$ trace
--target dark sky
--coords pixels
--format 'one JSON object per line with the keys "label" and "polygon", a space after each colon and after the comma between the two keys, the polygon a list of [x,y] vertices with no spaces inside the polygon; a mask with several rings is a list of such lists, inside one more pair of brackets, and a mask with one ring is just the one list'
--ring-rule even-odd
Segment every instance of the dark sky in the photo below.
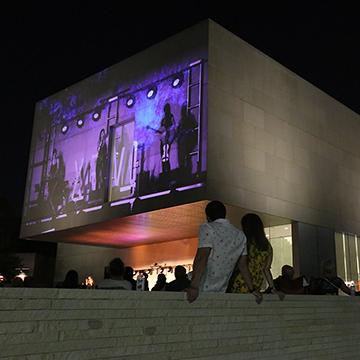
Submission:
{"label": "dark sky", "polygon": [[40,4],[22,5],[18,3],[11,9],[2,9],[0,17],[1,51],[2,57],[1,106],[2,112],[1,169],[0,198],[6,198],[11,202],[16,213],[21,213],[32,127],[34,108],[37,101],[114,64],[200,21],[209,17],[360,114],[360,52],[359,41],[360,29],[357,10],[353,8],[342,9],[330,6],[325,2],[318,8],[297,7],[264,9],[259,7],[226,9],[227,15],[217,15],[209,11],[200,10],[200,6],[183,6],[180,11],[176,8],[179,2],[168,4],[166,13],[154,15],[150,13],[142,15],[134,14],[141,2],[132,2],[133,9],[125,9],[123,0],[115,6],[105,2],[91,4],[74,1],[68,4],[60,2],[55,7],[53,2],[46,6]]}

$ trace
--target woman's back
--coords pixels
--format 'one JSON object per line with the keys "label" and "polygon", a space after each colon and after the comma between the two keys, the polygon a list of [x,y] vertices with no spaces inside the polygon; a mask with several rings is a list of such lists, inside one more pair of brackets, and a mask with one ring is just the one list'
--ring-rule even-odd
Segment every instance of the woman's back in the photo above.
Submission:
{"label": "woman's back", "polygon": [[[264,274],[263,270],[272,252],[272,248],[269,242],[268,247],[264,250],[259,249],[252,241],[248,246],[248,266],[250,274],[252,278],[253,284],[255,289],[260,289],[264,282]],[[235,272],[231,279],[229,288],[230,292],[241,293],[248,293],[249,291],[241,274],[239,271],[235,271]]]}

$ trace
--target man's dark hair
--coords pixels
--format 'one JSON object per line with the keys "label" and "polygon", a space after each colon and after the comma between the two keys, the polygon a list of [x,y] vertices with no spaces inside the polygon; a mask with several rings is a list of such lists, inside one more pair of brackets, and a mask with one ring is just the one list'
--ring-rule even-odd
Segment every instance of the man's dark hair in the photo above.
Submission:
{"label": "man's dark hair", "polygon": [[109,267],[110,275],[112,276],[116,276],[116,277],[125,275],[124,274],[124,264],[120,258],[115,258],[109,263]]}
{"label": "man's dark hair", "polygon": [[206,216],[207,216],[210,221],[214,221],[218,219],[225,218],[226,216],[226,209],[223,203],[219,201],[216,200],[209,203],[208,203],[205,209]]}

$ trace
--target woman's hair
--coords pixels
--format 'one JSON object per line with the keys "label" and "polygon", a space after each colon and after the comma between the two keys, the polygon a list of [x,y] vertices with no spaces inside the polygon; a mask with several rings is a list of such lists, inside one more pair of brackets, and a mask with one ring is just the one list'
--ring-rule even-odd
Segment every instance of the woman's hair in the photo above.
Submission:
{"label": "woman's hair", "polygon": [[265,235],[264,228],[262,221],[258,215],[251,213],[244,215],[241,221],[243,230],[246,236],[248,243],[253,243],[259,250],[264,251],[269,248],[269,242]]}
{"label": "woman's hair", "polygon": [[76,270],[69,270],[66,275],[63,283],[62,287],[67,288],[77,288],[79,284],[79,278],[78,274]]}
{"label": "woman's hair", "polygon": [[99,132],[98,143],[98,151],[100,147],[101,145],[102,147],[103,142],[104,144],[105,138],[105,129],[101,129],[100,134]]}

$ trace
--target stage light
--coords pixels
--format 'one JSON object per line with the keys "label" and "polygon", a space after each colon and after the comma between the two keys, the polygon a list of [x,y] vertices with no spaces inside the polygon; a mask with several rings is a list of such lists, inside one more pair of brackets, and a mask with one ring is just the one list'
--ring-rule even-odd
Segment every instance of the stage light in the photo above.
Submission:
{"label": "stage light", "polygon": [[67,130],[68,132],[69,127],[67,125],[63,125],[61,129],[61,132],[64,134],[66,134]]}
{"label": "stage light", "polygon": [[130,96],[126,101],[126,105],[129,109],[130,108],[135,104],[135,98],[132,96]]}
{"label": "stage light", "polygon": [[14,277],[20,278],[23,282],[24,280],[27,276],[23,271],[22,271],[17,275]]}
{"label": "stage light", "polygon": [[95,282],[92,276],[90,275],[88,275],[85,279],[83,284],[85,283],[86,288],[91,288],[95,287]]}
{"label": "stage light", "polygon": [[147,92],[147,98],[149,99],[153,99],[156,95],[157,92],[157,88],[154,86],[150,88]]}
{"label": "stage light", "polygon": [[179,74],[175,76],[172,81],[172,86],[173,88],[177,88],[181,87],[181,86],[183,83],[183,75],[181,74]]}
{"label": "stage light", "polygon": [[79,128],[83,127],[84,123],[84,120],[82,119],[78,119],[77,122],[77,127]]}
{"label": "stage light", "polygon": [[100,112],[96,111],[92,114],[92,118],[94,121],[98,121],[100,118]]}

